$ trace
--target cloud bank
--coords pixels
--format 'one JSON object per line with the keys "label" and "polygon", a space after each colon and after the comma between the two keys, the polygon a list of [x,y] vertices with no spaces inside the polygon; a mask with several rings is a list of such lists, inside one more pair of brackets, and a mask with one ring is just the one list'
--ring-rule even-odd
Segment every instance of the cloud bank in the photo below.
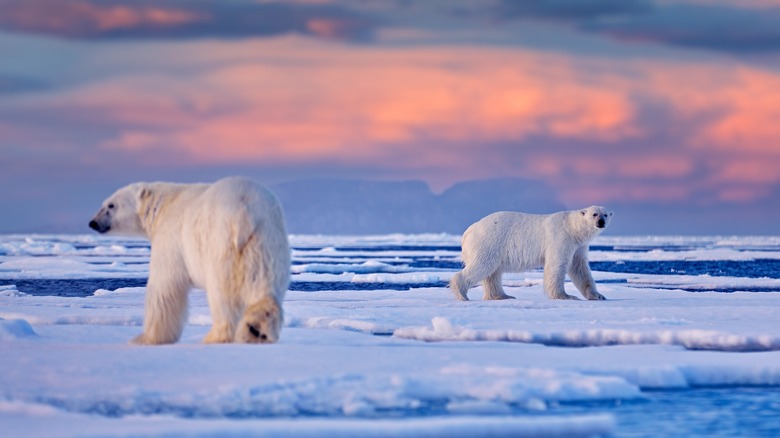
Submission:
{"label": "cloud bank", "polygon": [[771,213],[778,209],[780,119],[780,72],[773,41],[780,25],[777,2],[712,0],[475,1],[369,2],[355,0],[276,2],[29,0],[0,0],[0,53],[15,62],[0,64],[0,179],[23,188],[6,196],[6,202],[40,204],[53,202],[51,192],[70,186],[84,193],[110,181],[127,182],[143,178],[202,180],[256,168],[275,181],[307,176],[423,180],[439,192],[461,181],[505,176],[539,180],[554,188],[566,205],[630,203],[692,210],[721,205]]}

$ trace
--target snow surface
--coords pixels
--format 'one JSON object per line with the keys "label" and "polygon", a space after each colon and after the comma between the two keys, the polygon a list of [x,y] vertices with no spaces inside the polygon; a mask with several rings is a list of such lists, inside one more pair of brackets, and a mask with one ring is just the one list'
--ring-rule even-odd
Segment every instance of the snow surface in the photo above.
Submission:
{"label": "snow surface", "polygon": [[[0,236],[0,327],[0,429],[8,436],[160,435],[229,436],[601,436],[620,432],[612,415],[598,411],[585,415],[560,415],[555,407],[568,403],[642,400],[647,390],[729,385],[780,385],[780,292],[741,292],[780,286],[780,279],[594,272],[605,301],[550,301],[543,296],[541,271],[505,275],[504,286],[514,300],[481,301],[481,288],[472,289],[470,302],[457,302],[445,287],[417,287],[407,290],[363,290],[361,284],[425,284],[449,281],[456,268],[411,267],[412,261],[457,262],[459,237],[446,235],[330,236],[293,236],[293,281],[351,283],[356,290],[289,291],[285,304],[286,325],[279,344],[259,346],[199,344],[211,322],[203,290],[191,293],[189,322],[179,344],[153,347],[128,346],[127,341],[139,333],[143,318],[143,287],[105,289],[97,282],[93,295],[80,298],[30,295],[13,283],[23,279],[144,278],[148,272],[149,245],[142,241],[91,236],[14,236]],[[595,243],[600,260],[772,260],[780,257],[780,238],[601,237]],[[737,291],[732,293],[709,292],[725,284]],[[580,294],[567,282],[568,293]]]}

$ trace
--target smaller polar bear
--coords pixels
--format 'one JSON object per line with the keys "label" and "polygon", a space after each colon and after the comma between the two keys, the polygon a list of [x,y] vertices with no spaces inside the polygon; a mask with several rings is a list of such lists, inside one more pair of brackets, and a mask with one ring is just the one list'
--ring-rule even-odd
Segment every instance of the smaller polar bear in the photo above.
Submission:
{"label": "smaller polar bear", "polygon": [[544,291],[550,299],[577,299],[564,291],[565,276],[567,272],[576,287],[587,300],[602,300],[606,299],[597,290],[588,263],[588,243],[608,225],[613,214],[600,206],[592,206],[582,210],[566,211],[544,215],[538,215],[515,212],[496,212],[469,226],[462,237],[462,257],[465,267],[453,277],[449,285],[458,300],[468,300],[467,290],[483,280],[484,300],[515,298],[504,293],[501,282],[503,272],[521,272],[540,267],[544,268]]}
{"label": "smaller polar bear", "polygon": [[134,183],[120,189],[107,199],[88,226],[100,233],[112,233],[145,237],[152,242],[145,304],[144,331],[132,341],[139,344],[160,344],[176,342],[180,337],[187,318],[188,292],[193,287],[205,288],[214,325],[203,340],[207,343],[272,343],[278,340],[283,320],[282,303],[289,283],[290,269],[290,252],[282,208],[273,194],[259,183],[233,176],[210,184]]}

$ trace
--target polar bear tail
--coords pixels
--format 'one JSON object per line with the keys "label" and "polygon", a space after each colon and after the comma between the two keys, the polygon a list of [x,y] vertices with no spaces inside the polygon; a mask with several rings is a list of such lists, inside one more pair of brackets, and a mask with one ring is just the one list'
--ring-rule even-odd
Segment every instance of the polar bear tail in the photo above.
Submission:
{"label": "polar bear tail", "polygon": [[283,321],[283,313],[282,308],[276,298],[270,295],[266,295],[258,301],[248,306],[245,310],[243,317],[236,328],[235,337],[235,342],[242,343],[274,343],[278,341]]}

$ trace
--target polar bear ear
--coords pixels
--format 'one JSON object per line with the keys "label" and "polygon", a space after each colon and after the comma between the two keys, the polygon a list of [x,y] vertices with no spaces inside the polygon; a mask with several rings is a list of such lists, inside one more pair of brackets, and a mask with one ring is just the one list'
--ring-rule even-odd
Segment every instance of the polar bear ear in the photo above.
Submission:
{"label": "polar bear ear", "polygon": [[612,211],[608,212],[608,216],[611,217],[614,215],[614,212],[610,212]]}
{"label": "polar bear ear", "polygon": [[146,200],[150,197],[152,196],[152,192],[151,188],[143,187],[138,194],[138,199],[142,201]]}
{"label": "polar bear ear", "polygon": [[580,210],[581,215],[585,216],[586,215],[586,211],[584,210]]}

